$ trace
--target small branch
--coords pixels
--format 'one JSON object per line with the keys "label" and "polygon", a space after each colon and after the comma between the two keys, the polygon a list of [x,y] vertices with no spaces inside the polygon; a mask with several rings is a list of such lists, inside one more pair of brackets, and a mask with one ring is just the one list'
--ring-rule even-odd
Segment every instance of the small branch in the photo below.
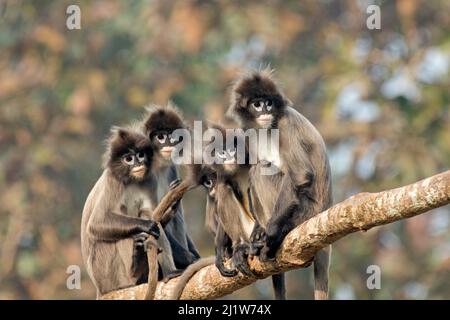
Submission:
{"label": "small branch", "polygon": [[[267,277],[273,274],[297,268],[307,267],[317,251],[351,233],[358,231],[365,231],[376,226],[387,224],[403,219],[409,218],[450,203],[450,170],[421,181],[399,188],[377,193],[361,193],[351,197],[310,219],[293,230],[287,236],[278,252],[276,262],[272,263],[262,263],[256,258],[250,259],[250,265],[252,269],[260,273],[262,278]],[[181,299],[214,299],[231,293],[256,281],[256,278],[245,277],[240,274],[232,278],[222,277],[215,266],[209,266],[197,272],[188,283],[182,295]],[[104,295],[101,299],[143,299],[147,285],[142,285],[116,291]],[[158,282],[155,299],[167,299],[178,278],[174,278],[166,284]]]}

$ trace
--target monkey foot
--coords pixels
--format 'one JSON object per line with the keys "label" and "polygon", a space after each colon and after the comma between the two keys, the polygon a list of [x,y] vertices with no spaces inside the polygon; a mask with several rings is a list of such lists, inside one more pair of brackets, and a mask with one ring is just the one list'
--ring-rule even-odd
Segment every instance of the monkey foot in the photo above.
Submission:
{"label": "monkey foot", "polygon": [[177,269],[177,270],[172,271],[168,273],[163,277],[162,281],[165,283],[167,283],[170,279],[175,278],[181,275],[184,271],[184,270]]}
{"label": "monkey foot", "polygon": [[260,261],[265,262],[274,262],[276,259],[276,252],[272,252],[272,250],[266,246],[264,246],[261,250],[259,257]]}

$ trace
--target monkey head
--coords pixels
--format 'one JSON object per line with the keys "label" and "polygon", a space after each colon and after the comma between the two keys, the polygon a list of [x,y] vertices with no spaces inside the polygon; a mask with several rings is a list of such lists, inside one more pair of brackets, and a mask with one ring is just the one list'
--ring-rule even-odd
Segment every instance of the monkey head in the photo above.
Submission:
{"label": "monkey head", "polygon": [[107,150],[104,156],[105,164],[104,166],[110,170],[114,177],[123,183],[127,184],[133,182],[138,182],[142,181],[148,176],[153,156],[153,149],[150,141],[146,136],[139,132],[127,128],[113,127],[110,139],[109,138]]}
{"label": "monkey head", "polygon": [[166,107],[156,106],[149,107],[149,112],[144,122],[144,130],[146,135],[151,141],[155,149],[155,157],[158,156],[166,163],[170,163],[172,152],[177,144],[182,141],[182,136],[174,136],[173,132],[178,129],[182,129],[187,128],[184,122],[179,110],[170,104],[169,103]]}
{"label": "monkey head", "polygon": [[283,114],[286,107],[292,104],[284,95],[272,76],[273,71],[267,69],[260,71],[256,71],[244,76],[237,80],[232,90],[230,108],[229,106],[228,114],[237,120],[244,128],[271,128],[275,127],[279,119]]}
{"label": "monkey head", "polygon": [[217,183],[217,172],[212,166],[203,164],[196,164],[190,166],[190,170],[191,178],[197,185],[202,185],[206,190],[211,197],[215,196],[216,187]]}
{"label": "monkey head", "polygon": [[[221,175],[229,176],[233,175],[237,172],[241,165],[246,165],[248,162],[248,153],[247,146],[245,143],[245,135],[239,131],[236,131],[236,128],[230,128],[227,130],[224,126],[217,124],[209,123],[208,129],[216,130],[221,134],[214,138],[215,141],[220,136],[222,139],[220,146],[218,144],[211,155],[214,159],[214,164],[211,166]],[[241,151],[242,153],[241,157],[238,156]]]}

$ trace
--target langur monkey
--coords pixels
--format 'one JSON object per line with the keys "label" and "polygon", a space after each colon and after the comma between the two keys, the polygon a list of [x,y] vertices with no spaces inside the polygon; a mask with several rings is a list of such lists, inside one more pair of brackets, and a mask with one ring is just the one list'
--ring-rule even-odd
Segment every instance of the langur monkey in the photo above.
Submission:
{"label": "langur monkey", "polygon": [[[253,72],[238,79],[234,85],[228,114],[240,123],[242,128],[269,129],[279,129],[279,148],[266,153],[258,154],[258,163],[252,166],[250,173],[250,188],[252,197],[254,213],[258,222],[251,235],[252,251],[263,261],[274,260],[277,251],[286,235],[294,228],[306,220],[330,207],[332,203],[331,176],[329,163],[324,142],[321,136],[314,126],[302,115],[292,107],[292,103],[286,98],[272,77],[272,71],[265,70],[257,72]],[[315,299],[328,299],[328,275],[331,246],[318,251],[314,259],[315,293]],[[266,175],[261,172],[269,165],[274,165],[279,169],[277,173],[272,175]]]}
{"label": "langur monkey", "polygon": [[[151,141],[154,148],[154,154],[152,166],[152,172],[155,174],[157,182],[157,195],[159,200],[167,193],[171,181],[178,180],[179,176],[176,168],[171,159],[174,148],[181,140],[180,138],[175,136],[173,132],[178,129],[187,129],[180,111],[170,103],[166,106],[153,105],[147,108],[148,111],[141,124],[143,132]],[[178,269],[184,269],[189,265],[200,258],[200,256],[192,240],[187,231],[184,219],[183,211],[179,202],[175,206],[174,215],[164,228],[166,231],[172,250],[175,264]]]}
{"label": "langur monkey", "polygon": [[[176,268],[172,255],[172,250],[165,231],[160,224],[155,223],[152,219],[152,212],[159,202],[156,196],[157,181],[151,170],[154,158],[153,148],[149,139],[134,127],[124,128],[114,127],[112,131],[104,157],[104,171],[88,196],[83,211],[81,229],[81,242],[83,259],[90,277],[97,289],[97,298],[106,293],[115,290],[136,285],[147,281],[148,269],[146,254],[143,246],[149,235],[153,235],[157,239],[157,244],[163,252],[158,256],[160,278],[167,279],[182,272]],[[168,221],[161,221],[163,226]]]}
{"label": "langur monkey", "polygon": [[[249,190],[249,172],[248,155],[244,137],[235,131],[227,137],[225,128],[218,125],[211,125],[210,128],[218,130],[223,138],[222,148],[214,150],[215,164],[209,165],[193,166],[192,174],[193,180],[205,187],[207,191],[206,224],[208,228],[215,236],[216,266],[222,275],[228,277],[236,276],[238,270],[246,276],[255,276],[248,266],[247,258],[250,252],[250,236],[257,222],[252,212]],[[285,289],[284,274],[272,275],[275,299],[285,299]],[[224,265],[224,261],[230,258],[235,269],[227,269]],[[245,152],[244,163],[238,165],[238,152]],[[238,148],[239,140],[241,144]],[[228,139],[233,141],[226,141]]]}

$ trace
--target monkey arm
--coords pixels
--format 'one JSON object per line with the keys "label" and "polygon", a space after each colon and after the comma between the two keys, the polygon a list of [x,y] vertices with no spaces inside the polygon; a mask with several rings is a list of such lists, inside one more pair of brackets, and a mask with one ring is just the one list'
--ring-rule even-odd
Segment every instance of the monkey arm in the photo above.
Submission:
{"label": "monkey arm", "polygon": [[136,234],[143,232],[150,234],[158,238],[159,236],[159,229],[157,224],[153,220],[137,218],[138,217],[132,217],[116,213],[110,210],[106,210],[102,215],[92,216],[88,223],[87,229],[89,234],[94,238],[105,241],[114,241],[130,237]]}
{"label": "monkey arm", "polygon": [[237,270],[233,269],[227,269],[224,264],[225,260],[231,257],[232,243],[230,237],[226,233],[223,228],[221,224],[218,224],[216,231],[215,241],[215,245],[216,257],[215,264],[222,276],[228,277],[232,277],[237,275]]}

